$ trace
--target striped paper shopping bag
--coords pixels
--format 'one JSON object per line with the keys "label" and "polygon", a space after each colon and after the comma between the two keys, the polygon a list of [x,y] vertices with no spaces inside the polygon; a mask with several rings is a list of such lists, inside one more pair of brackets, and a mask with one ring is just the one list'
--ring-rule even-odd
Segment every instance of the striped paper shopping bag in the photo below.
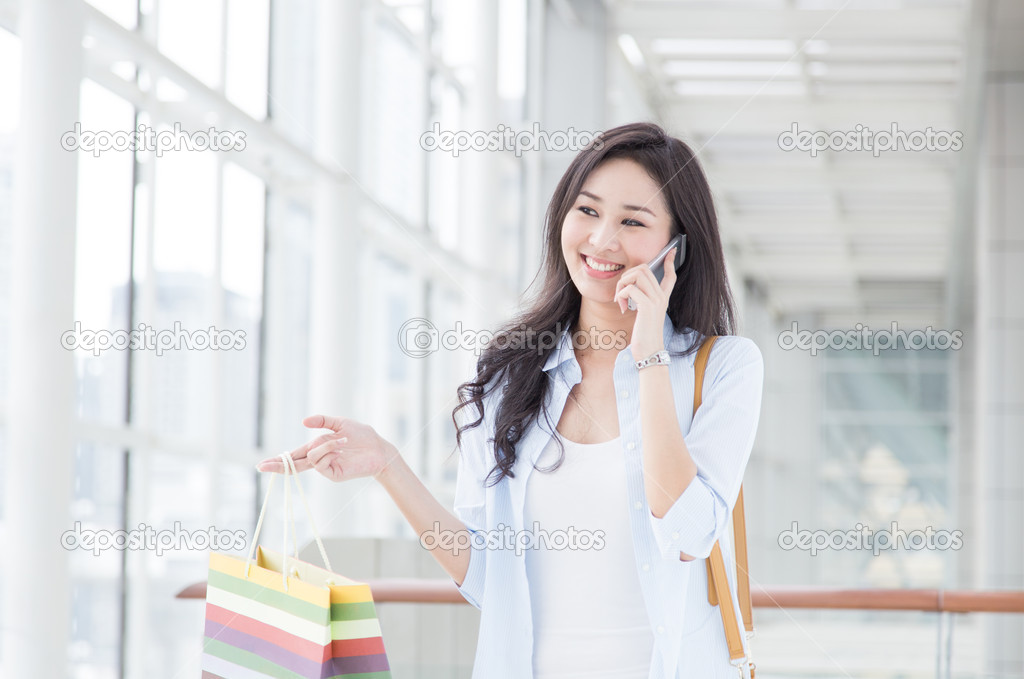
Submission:
{"label": "striped paper shopping bag", "polygon": [[[391,674],[369,585],[332,573],[320,538],[316,539],[327,569],[320,568],[283,553],[277,553],[256,545],[266,505],[265,499],[248,560],[217,553],[210,553],[202,663],[202,679],[330,679],[336,677],[348,679],[390,679]],[[286,492],[286,505],[290,504],[290,494]]]}

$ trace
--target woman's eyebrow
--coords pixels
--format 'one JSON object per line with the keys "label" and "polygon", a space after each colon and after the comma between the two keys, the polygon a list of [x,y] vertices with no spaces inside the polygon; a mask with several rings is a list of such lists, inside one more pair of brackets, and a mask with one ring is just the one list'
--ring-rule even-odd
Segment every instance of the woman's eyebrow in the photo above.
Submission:
{"label": "woman's eyebrow", "polygon": [[[640,211],[648,212],[652,217],[656,217],[655,213],[645,206],[639,206],[624,204],[622,207],[627,210]],[[602,199],[598,196],[585,190],[581,190],[579,195],[584,195],[598,202],[602,202]]]}

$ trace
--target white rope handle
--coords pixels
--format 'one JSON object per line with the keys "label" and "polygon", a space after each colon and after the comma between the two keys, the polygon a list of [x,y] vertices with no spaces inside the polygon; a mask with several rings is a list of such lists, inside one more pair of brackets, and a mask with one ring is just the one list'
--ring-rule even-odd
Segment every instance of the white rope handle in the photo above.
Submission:
{"label": "white rope handle", "polygon": [[273,475],[268,484],[264,500],[262,504],[256,527],[254,533],[246,563],[244,577],[248,580],[251,565],[256,551],[258,537],[261,530],[266,511],[267,506],[274,483],[277,475]]}
{"label": "white rope handle", "polygon": [[[297,486],[317,545],[327,571],[332,570],[323,542],[317,530],[309,505],[298,477],[298,472],[290,453],[285,451],[280,456],[284,465],[285,483],[285,516],[283,521],[282,568],[282,581],[284,589],[288,590],[287,579],[289,574],[287,545],[288,527],[289,519],[292,525],[292,530],[294,553],[294,560],[298,561],[297,537],[291,500],[289,477],[293,478]],[[247,559],[244,577],[248,579],[250,570],[254,557],[271,492],[277,475],[273,475],[270,480],[260,512]]]}
{"label": "white rope handle", "polygon": [[[287,518],[291,525],[291,531],[293,546],[293,555],[296,562],[299,558],[299,552],[297,542],[297,532],[292,501],[291,503],[290,492],[291,483],[288,484],[289,491],[286,495],[286,503],[285,507],[287,514]],[[298,485],[298,473],[293,463],[292,465],[287,464],[291,461],[290,455],[283,452],[280,456],[285,464],[286,469],[290,468],[291,472],[291,477]],[[288,477],[286,474],[285,480],[287,483]]]}
{"label": "white rope handle", "polygon": [[288,530],[288,517],[292,514],[291,497],[290,493],[291,489],[291,485],[289,482],[289,476],[291,473],[291,467],[284,461],[287,454],[282,452],[281,456],[284,467],[285,501],[284,515],[282,522],[283,533],[282,552],[282,567],[281,571],[282,577],[282,584],[285,591],[288,591],[287,578],[289,573],[288,562],[287,544]]}
{"label": "white rope handle", "polygon": [[326,570],[331,571],[332,569],[324,546],[318,531],[301,484],[298,477],[294,462],[289,453],[285,453],[281,456],[286,460],[286,464],[291,467],[297,487],[309,520],[313,535],[325,565]]}

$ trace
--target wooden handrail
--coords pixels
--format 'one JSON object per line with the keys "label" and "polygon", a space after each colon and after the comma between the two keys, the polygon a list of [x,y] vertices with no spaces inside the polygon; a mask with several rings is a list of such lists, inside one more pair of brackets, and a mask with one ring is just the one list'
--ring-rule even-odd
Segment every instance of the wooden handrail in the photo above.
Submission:
{"label": "wooden handrail", "polygon": [[[751,585],[752,606],[764,608],[838,609],[857,610],[906,610],[963,613],[979,612],[1024,613],[1024,591],[998,590],[886,589],[860,589],[804,586],[782,586],[760,587]],[[364,581],[370,585],[375,603],[467,603],[451,580],[441,579],[391,578]],[[182,599],[206,599],[206,582],[198,582],[185,588],[175,596]]]}

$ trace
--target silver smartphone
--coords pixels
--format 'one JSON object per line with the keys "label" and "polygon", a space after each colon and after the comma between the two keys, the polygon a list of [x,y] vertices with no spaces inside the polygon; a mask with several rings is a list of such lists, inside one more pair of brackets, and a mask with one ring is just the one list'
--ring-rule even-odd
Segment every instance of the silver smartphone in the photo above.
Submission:
{"label": "silver smartphone", "polygon": [[[673,247],[678,246],[674,259],[675,270],[678,272],[682,265],[685,259],[686,247],[686,238],[685,234],[679,234],[670,240],[669,243],[646,265],[651,269],[660,284],[664,276],[664,260],[669,251]],[[635,310],[636,306],[632,298],[629,298],[627,305],[630,310]]]}

